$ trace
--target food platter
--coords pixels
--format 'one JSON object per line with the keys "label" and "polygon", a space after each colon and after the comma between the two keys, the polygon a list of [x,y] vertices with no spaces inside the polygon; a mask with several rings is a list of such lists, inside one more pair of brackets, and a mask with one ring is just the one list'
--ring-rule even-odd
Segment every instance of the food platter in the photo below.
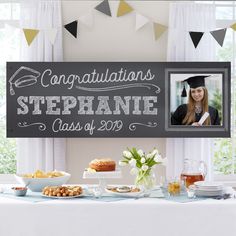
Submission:
{"label": "food platter", "polygon": [[54,196],[50,196],[42,194],[43,197],[55,199],[64,199],[62,200],[66,199],[70,199],[82,197],[86,196],[82,194],[73,196],[60,197]]}
{"label": "food platter", "polygon": [[139,189],[139,190],[133,187],[134,188],[130,187],[133,190],[129,192],[117,192],[117,188],[118,188],[120,187],[113,186],[111,187],[109,187],[105,188],[105,191],[111,195],[113,196],[124,197],[137,197],[142,196],[140,195],[144,192],[143,191]]}

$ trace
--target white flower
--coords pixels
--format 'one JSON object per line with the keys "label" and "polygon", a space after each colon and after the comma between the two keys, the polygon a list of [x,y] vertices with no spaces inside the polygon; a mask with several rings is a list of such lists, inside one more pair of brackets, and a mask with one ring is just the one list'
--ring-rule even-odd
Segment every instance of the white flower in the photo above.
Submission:
{"label": "white flower", "polygon": [[162,159],[162,165],[167,166],[168,161],[166,157]]}
{"label": "white flower", "polygon": [[154,155],[158,154],[158,150],[156,149],[154,149],[151,154],[151,155],[155,156]]}
{"label": "white flower", "polygon": [[147,159],[152,158],[153,155],[150,153],[146,155],[146,157]]}
{"label": "white flower", "polygon": [[140,148],[137,152],[141,158],[144,154],[144,153]]}
{"label": "white flower", "polygon": [[142,164],[146,162],[146,160],[143,156],[141,159],[141,162]]}
{"label": "white flower", "polygon": [[144,171],[148,170],[149,167],[147,165],[143,165],[141,169]]}
{"label": "white flower", "polygon": [[127,164],[127,163],[123,161],[119,161],[119,166],[126,166]]}
{"label": "white flower", "polygon": [[132,156],[132,154],[128,151],[123,151],[123,156],[128,157],[126,158],[131,158]]}
{"label": "white flower", "polygon": [[133,157],[129,162],[129,164],[133,167],[137,166],[136,165],[136,161]]}
{"label": "white flower", "polygon": [[136,168],[132,168],[130,171],[131,176],[132,175],[135,175],[139,172],[138,171]]}
{"label": "white flower", "polygon": [[163,160],[160,154],[157,154],[154,159],[155,162],[163,162]]}

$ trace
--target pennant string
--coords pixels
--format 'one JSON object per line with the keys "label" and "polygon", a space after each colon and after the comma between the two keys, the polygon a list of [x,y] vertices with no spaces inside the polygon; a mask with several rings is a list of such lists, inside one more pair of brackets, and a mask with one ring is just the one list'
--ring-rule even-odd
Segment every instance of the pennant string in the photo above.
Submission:
{"label": "pennant string", "polygon": [[[52,45],[53,43],[54,45],[58,30],[64,27],[74,38],[78,38],[78,29],[77,31],[78,24],[78,20],[74,20],[74,21],[62,26],[44,29],[28,29],[24,28],[22,29],[28,46],[30,46],[37,36],[40,31],[43,31]],[[223,47],[224,42],[227,29],[231,28],[232,30],[236,31],[236,22],[225,28],[209,31],[187,31],[192,41],[194,47],[197,48],[202,38],[205,33],[210,33],[217,43],[222,47]],[[141,14],[136,11],[135,20],[135,29],[136,31],[140,29],[149,22],[153,22],[154,30],[155,40],[158,40],[168,28],[168,26],[163,25],[159,23],[153,21]],[[117,17],[123,16],[133,11],[135,9],[124,0],[119,0],[119,4],[117,12]],[[98,5],[94,7],[94,9],[108,16],[112,17],[111,11],[109,3],[109,0],[102,0]],[[93,23],[93,17],[91,12],[90,14],[84,15],[77,18],[81,18],[81,22],[88,26],[88,27],[92,27]],[[12,26],[15,28],[20,28],[18,27]]]}

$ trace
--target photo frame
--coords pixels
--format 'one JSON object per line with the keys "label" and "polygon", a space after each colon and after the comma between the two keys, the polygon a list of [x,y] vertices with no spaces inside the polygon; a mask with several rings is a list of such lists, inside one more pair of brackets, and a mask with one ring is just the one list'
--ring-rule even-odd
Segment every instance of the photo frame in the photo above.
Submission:
{"label": "photo frame", "polygon": [[[222,68],[217,67],[199,68],[167,68],[165,71],[165,87],[168,89],[166,93],[165,116],[166,121],[165,128],[167,131],[180,133],[184,136],[191,137],[211,137],[212,132],[216,135],[230,136],[230,105],[231,101],[230,92],[230,69],[229,65],[225,64]],[[217,112],[218,120],[214,125],[214,121],[208,125],[204,125],[197,127],[190,124],[174,124],[172,118],[175,113],[173,111],[173,98],[175,98],[175,86],[172,85],[175,83],[185,83],[185,85],[180,86],[186,90],[186,81],[189,78],[195,78],[199,79],[201,76],[205,78],[205,85],[207,90],[211,89],[211,92],[208,92],[209,106]],[[217,109],[212,106],[211,105],[210,101],[213,96],[218,99],[218,104]],[[188,90],[188,95],[186,91],[187,100],[182,105],[183,108],[184,104],[188,104],[190,93]],[[209,86],[213,80],[214,80],[214,86]],[[181,105],[175,108],[177,112],[177,108],[181,109]],[[176,97],[180,97],[180,95]]]}

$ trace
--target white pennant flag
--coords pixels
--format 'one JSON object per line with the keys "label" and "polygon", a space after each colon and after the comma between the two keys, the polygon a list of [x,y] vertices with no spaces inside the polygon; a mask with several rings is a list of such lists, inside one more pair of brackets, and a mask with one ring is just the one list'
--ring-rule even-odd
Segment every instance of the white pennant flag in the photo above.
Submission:
{"label": "white pennant flag", "polygon": [[57,28],[53,28],[49,29],[45,29],[44,31],[47,37],[51,43],[52,45],[56,42],[55,41],[57,34],[57,30],[58,32]]}
{"label": "white pennant flag", "polygon": [[8,39],[7,44],[11,39],[16,37],[16,36],[20,31],[20,29],[12,25],[5,23],[5,27],[4,25],[5,28],[6,36],[9,40]]}
{"label": "white pennant flag", "polygon": [[149,22],[149,19],[146,17],[138,13],[136,13],[136,26],[135,27],[136,31],[143,27],[143,26]]}
{"label": "white pennant flag", "polygon": [[92,12],[89,12],[89,13],[80,17],[79,18],[80,23],[81,22],[90,28],[93,26],[94,21]]}

